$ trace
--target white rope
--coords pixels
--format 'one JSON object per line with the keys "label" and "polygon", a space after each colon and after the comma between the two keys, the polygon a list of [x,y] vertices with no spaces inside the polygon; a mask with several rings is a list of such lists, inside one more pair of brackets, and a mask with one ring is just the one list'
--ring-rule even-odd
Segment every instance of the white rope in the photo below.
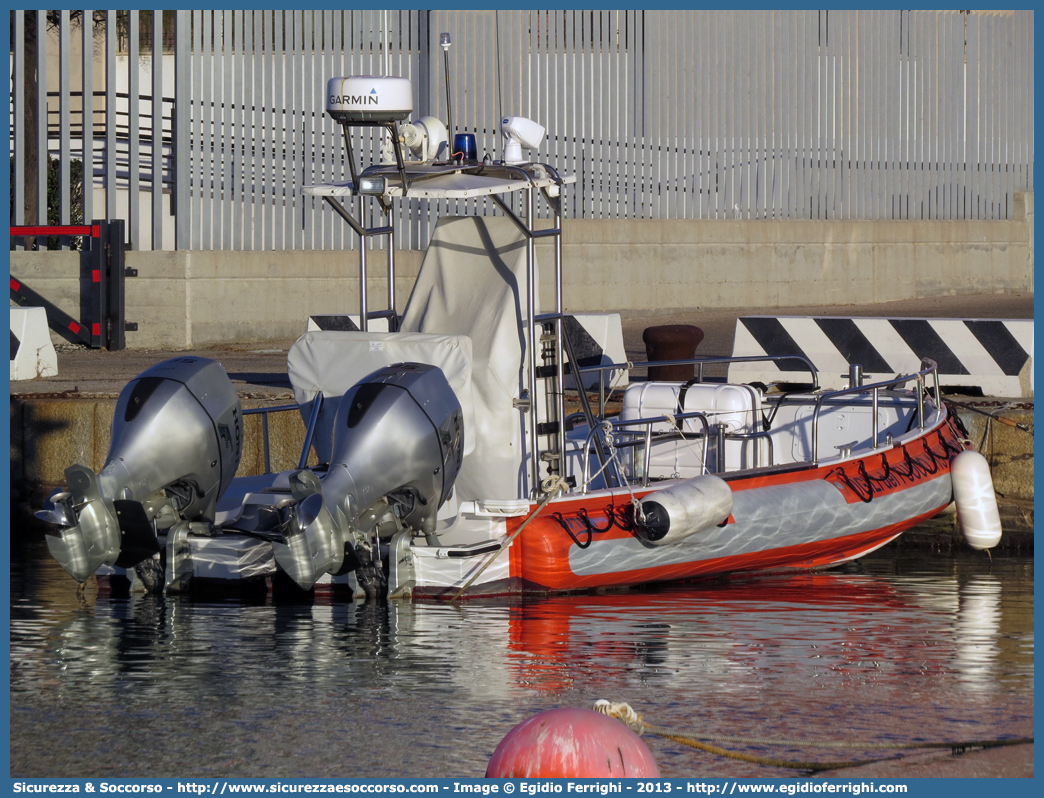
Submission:
{"label": "white rope", "polygon": [[591,483],[602,474],[611,462],[615,462],[617,466],[617,471],[623,482],[623,486],[629,491],[635,519],[644,525],[646,517],[640,502],[635,495],[628,481],[624,475],[624,467],[618,456],[618,452],[615,446],[613,434],[613,426],[610,420],[605,420],[595,428],[602,430],[608,455],[600,469],[588,478],[587,484]]}
{"label": "white rope", "polygon": [[700,466],[702,471],[706,471],[706,467],[703,458],[702,453],[696,450],[691,441],[685,436],[683,426],[672,413],[666,413],[665,416],[677,431],[680,437],[686,444],[695,456]]}
{"label": "white rope", "polygon": [[567,481],[557,474],[553,474],[542,479],[541,486],[542,491],[546,494],[552,494],[556,496],[567,492],[571,487]]}
{"label": "white rope", "polygon": [[645,513],[641,503],[635,495],[627,478],[623,476],[624,472],[623,464],[619,460],[612,433],[612,423],[607,420],[604,424],[604,428],[608,430],[606,437],[606,445],[609,452],[609,461],[615,461],[617,466],[617,472],[620,476],[630,496],[635,520],[640,524],[644,525],[646,521]]}
{"label": "white rope", "polygon": [[615,703],[604,699],[600,699],[595,702],[593,710],[619,720],[640,736],[644,730],[645,726],[641,716],[626,702]]}

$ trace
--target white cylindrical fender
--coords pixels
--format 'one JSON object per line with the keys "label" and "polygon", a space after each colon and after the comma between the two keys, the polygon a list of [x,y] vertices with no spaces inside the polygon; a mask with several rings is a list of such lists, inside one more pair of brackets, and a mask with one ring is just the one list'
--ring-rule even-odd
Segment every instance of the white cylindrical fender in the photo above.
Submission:
{"label": "white cylindrical fender", "polygon": [[981,454],[968,450],[957,455],[951,462],[951,476],[958,520],[962,533],[971,547],[979,550],[995,547],[1000,540],[1002,532],[996,497],[987,461]]}
{"label": "white cylindrical fender", "polygon": [[729,485],[719,477],[712,475],[701,475],[648,495],[641,503],[646,517],[646,523],[637,527],[639,537],[653,545],[664,545],[676,542],[724,521],[728,518],[733,506],[733,497]]}

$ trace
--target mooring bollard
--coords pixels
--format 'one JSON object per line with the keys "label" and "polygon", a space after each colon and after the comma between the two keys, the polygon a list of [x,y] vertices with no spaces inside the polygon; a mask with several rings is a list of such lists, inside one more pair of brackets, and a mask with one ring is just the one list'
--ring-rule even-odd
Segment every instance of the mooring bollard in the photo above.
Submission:
{"label": "mooring bollard", "polygon": [[[643,340],[646,346],[647,361],[667,361],[688,360],[694,357],[695,350],[704,337],[704,333],[700,328],[690,325],[665,325],[646,328],[643,333]],[[693,364],[666,366],[649,366],[648,380],[683,381],[691,379],[695,376],[695,368]]]}

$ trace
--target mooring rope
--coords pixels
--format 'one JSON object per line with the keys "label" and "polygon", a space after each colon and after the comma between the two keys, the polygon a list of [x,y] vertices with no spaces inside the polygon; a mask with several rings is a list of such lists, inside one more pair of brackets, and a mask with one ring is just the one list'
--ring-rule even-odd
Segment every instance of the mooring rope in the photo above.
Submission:
{"label": "mooring rope", "polygon": [[[947,404],[952,406],[961,408],[987,417],[1005,425],[1013,427],[1032,434],[1033,430],[1032,426],[1025,423],[1016,421],[967,404],[948,400]],[[1006,403],[997,410],[997,413],[1003,412],[1010,409],[1012,403]]]}
{"label": "mooring rope", "polygon": [[451,601],[456,601],[478,578],[504,550],[508,548],[529,523],[535,519],[540,513],[554,498],[568,490],[569,486],[564,479],[556,475],[552,475],[542,480],[541,487],[547,494],[536,508],[520,525],[510,537],[500,544],[500,546],[467,581],[457,593],[452,597]]}
{"label": "mooring rope", "polygon": [[956,753],[971,748],[987,748],[1029,743],[1033,743],[1034,738],[1019,738],[1004,740],[988,740],[949,742],[924,742],[890,743],[850,741],[810,741],[767,738],[752,738],[722,735],[689,735],[649,724],[627,702],[612,702],[602,699],[595,702],[594,710],[621,721],[637,734],[646,733],[686,745],[699,750],[736,760],[789,769],[807,770],[812,772],[845,768],[886,760],[886,758],[838,762],[820,762],[785,760],[727,750],[711,744],[707,741],[762,745],[774,745],[790,747],[873,750],[950,749]]}

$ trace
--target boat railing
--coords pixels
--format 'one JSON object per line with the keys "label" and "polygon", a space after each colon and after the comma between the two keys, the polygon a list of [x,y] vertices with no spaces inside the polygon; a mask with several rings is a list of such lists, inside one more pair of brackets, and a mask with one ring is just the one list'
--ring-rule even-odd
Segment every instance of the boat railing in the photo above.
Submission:
{"label": "boat railing", "polygon": [[[710,427],[706,413],[699,411],[668,416],[661,416],[623,420],[617,419],[603,421],[601,425],[592,427],[587,436],[581,453],[582,471],[581,493],[586,494],[590,488],[590,483],[598,474],[590,475],[589,470],[591,455],[591,446],[603,425],[608,424],[614,432],[618,430],[631,438],[609,446],[611,453],[619,449],[643,447],[642,487],[648,487],[654,424],[667,423],[677,428],[665,437],[685,437],[681,431],[681,422],[689,420],[698,420],[702,426],[702,435],[694,434],[693,439],[702,438],[701,473],[707,473],[707,459]],[[644,432],[628,430],[624,428],[644,425]]]}
{"label": "boat railing", "polygon": [[777,362],[797,360],[803,363],[808,369],[811,378],[812,390],[819,390],[818,370],[808,357],[801,355],[763,355],[761,356],[737,356],[705,357],[680,360],[614,363],[582,367],[578,369],[581,374],[599,372],[599,417],[605,414],[605,379],[602,372],[609,371],[665,366],[693,365],[697,366],[695,380],[699,383],[704,382],[704,366],[734,363],[765,362]]}
{"label": "boat railing", "polygon": [[[879,427],[878,411],[879,405],[879,392],[883,389],[896,388],[912,380],[916,380],[917,422],[920,430],[925,430],[925,419],[924,404],[926,379],[930,374],[933,378],[933,390],[936,407],[942,406],[937,363],[927,358],[922,358],[920,364],[923,368],[914,374],[900,375],[892,379],[868,384],[851,385],[847,388],[824,392],[817,395],[812,418],[812,441],[811,464],[818,466],[819,462],[818,437],[819,417],[824,404],[838,397],[871,393],[871,429],[870,444],[872,449],[878,449]],[[854,376],[858,371],[854,367],[851,372]],[[853,377],[852,382],[858,381]]]}
{"label": "boat railing", "polygon": [[[754,443],[752,461],[754,469],[760,467],[760,447],[757,442],[764,440],[767,444],[768,466],[775,466],[773,441],[769,430],[746,433],[726,433],[724,424],[711,425],[705,412],[695,411],[677,415],[610,421],[614,429],[640,425],[645,427],[644,432],[629,432],[623,429],[622,434],[629,435],[632,439],[614,443],[613,449],[643,448],[642,487],[648,487],[650,478],[651,456],[651,444],[680,439],[702,445],[700,457],[700,474],[709,473],[708,462],[709,444],[713,437],[716,442],[716,454],[715,473],[725,471],[724,440],[740,441],[746,445]],[[593,477],[589,477],[587,469],[590,462],[590,448],[594,438],[595,430],[588,434],[582,453],[582,478],[581,493],[588,493],[589,484]],[[695,432],[687,439],[679,422],[698,418],[703,426],[702,432]],[[652,426],[659,423],[669,423],[675,426],[674,430],[654,435]],[[583,418],[582,412],[568,417],[577,420]],[[712,425],[717,432],[716,439],[711,433]]]}
{"label": "boat railing", "polygon": [[[270,439],[268,419],[270,414],[301,410],[298,404],[289,404],[276,406],[242,409],[242,415],[261,415],[264,467],[264,474],[271,473]],[[323,405],[324,395],[319,391],[313,401],[312,409],[306,427],[304,440],[297,468],[305,468],[319,414]]]}

